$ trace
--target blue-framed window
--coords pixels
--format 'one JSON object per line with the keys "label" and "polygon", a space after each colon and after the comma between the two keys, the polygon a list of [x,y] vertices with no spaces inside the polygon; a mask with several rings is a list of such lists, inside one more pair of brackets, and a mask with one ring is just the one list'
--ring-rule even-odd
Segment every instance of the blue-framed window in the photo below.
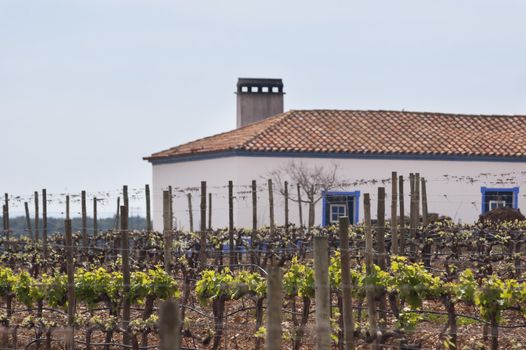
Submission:
{"label": "blue-framed window", "polygon": [[336,224],[339,222],[339,218],[342,217],[347,216],[347,204],[329,204],[329,223],[332,224]]}
{"label": "blue-framed window", "polygon": [[344,216],[348,216],[351,224],[355,224],[358,222],[359,208],[359,203],[360,191],[355,191],[353,192],[324,192],[322,199],[322,226],[325,226],[338,223],[340,217]]}
{"label": "blue-framed window", "polygon": [[508,207],[516,209],[518,208],[518,199],[519,187],[505,188],[495,188],[481,187],[482,198],[481,205],[481,213],[485,213],[493,209],[505,207]]}

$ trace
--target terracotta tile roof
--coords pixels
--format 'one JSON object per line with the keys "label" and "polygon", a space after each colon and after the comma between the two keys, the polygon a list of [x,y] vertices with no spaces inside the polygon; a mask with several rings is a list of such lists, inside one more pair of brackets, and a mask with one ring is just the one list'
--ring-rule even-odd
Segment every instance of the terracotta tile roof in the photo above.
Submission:
{"label": "terracotta tile roof", "polygon": [[151,160],[226,151],[269,152],[300,152],[333,153],[366,155],[371,154],[394,155],[490,156],[505,157],[526,157],[526,116],[469,115],[395,111],[325,110],[293,110],[237,129],[191,142],[153,154],[144,159]]}

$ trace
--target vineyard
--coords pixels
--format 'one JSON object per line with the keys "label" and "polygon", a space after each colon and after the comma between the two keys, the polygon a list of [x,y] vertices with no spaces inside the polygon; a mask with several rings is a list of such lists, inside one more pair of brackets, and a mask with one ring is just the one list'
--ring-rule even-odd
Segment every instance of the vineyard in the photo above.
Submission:
{"label": "vineyard", "polygon": [[[377,218],[372,221],[369,194],[364,195],[365,222],[351,227],[344,216],[338,226],[322,227],[272,226],[255,229],[204,229],[198,232],[181,232],[171,228],[166,200],[164,232],[128,230],[127,206],[120,207],[120,229],[92,233],[72,232],[70,219],[65,219],[65,234],[51,234],[44,240],[38,237],[10,236],[8,229],[1,240],[0,295],[4,301],[1,318],[3,329],[0,337],[1,349],[51,349],[60,348],[101,349],[324,349],[381,348],[406,349],[526,349],[526,221],[506,221],[490,220],[468,225],[456,224],[445,218],[428,219],[427,208],[419,215],[419,201],[412,200],[409,220],[385,220],[384,188],[379,188]],[[201,227],[206,227],[206,206],[202,206]]]}

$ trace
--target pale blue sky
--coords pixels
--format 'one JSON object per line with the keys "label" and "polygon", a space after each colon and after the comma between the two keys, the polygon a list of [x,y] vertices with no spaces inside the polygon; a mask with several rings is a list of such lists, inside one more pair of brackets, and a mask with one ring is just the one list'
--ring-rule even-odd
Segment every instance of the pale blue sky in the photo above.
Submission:
{"label": "pale blue sky", "polygon": [[44,1],[0,0],[0,137],[1,151],[0,191],[26,195],[47,186],[49,192],[115,189],[126,183],[133,187],[150,182],[150,165],[141,159],[144,155],[200,137],[235,128],[235,82],[239,76],[284,78],[287,109],[333,108],[344,109],[398,109],[445,112],[509,114],[526,114],[526,0],[461,0],[267,1],[227,0],[192,1],[128,0]]}

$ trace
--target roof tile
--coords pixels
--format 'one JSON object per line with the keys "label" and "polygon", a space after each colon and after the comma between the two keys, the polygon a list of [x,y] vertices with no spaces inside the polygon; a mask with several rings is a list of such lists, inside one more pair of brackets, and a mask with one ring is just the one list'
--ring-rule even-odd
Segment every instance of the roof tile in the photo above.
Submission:
{"label": "roof tile", "polygon": [[228,132],[200,139],[153,154],[145,159],[151,160],[233,150],[285,152],[315,152],[361,154],[396,154],[469,155],[515,157],[523,156],[526,151],[526,116],[467,115],[396,111],[317,110],[292,110]]}

